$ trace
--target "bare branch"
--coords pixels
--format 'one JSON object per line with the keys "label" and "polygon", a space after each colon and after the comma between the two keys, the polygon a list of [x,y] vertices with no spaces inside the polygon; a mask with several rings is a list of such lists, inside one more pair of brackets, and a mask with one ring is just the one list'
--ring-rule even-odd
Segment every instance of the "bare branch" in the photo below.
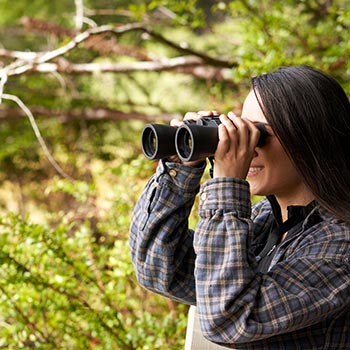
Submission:
{"label": "bare branch", "polygon": [[155,61],[151,62],[147,61],[141,61],[129,63],[116,63],[106,62],[94,63],[72,64],[65,60],[59,60],[58,63],[44,63],[34,66],[31,71],[46,73],[55,71],[59,72],[74,73],[83,73],[106,72],[124,73],[138,71],[160,71],[173,70],[179,68],[186,67],[203,66],[203,61],[197,57],[193,56],[186,57],[178,57],[170,59],[164,59],[160,61]]}
{"label": "bare branch", "polygon": [[35,59],[37,57],[38,53],[39,52],[20,51],[14,51],[3,49],[5,48],[0,48],[0,57],[4,57],[13,58],[25,61],[31,61]]}
{"label": "bare branch", "polygon": [[28,118],[30,122],[35,135],[38,140],[43,151],[48,160],[60,175],[71,180],[74,180],[68,174],[64,172],[64,171],[55,160],[48,149],[46,144],[44,140],[41,135],[40,131],[35,121],[34,117],[32,113],[28,108],[17,96],[6,94],[2,94],[1,98],[13,101],[19,106]]}
{"label": "bare branch", "polygon": [[[138,71],[154,71],[177,70],[185,69],[188,73],[190,69],[201,68],[199,75],[205,76],[204,69],[209,66],[218,69],[235,67],[237,63],[214,58],[200,52],[194,50],[185,45],[178,44],[166,38],[162,35],[143,25],[138,23],[133,23],[120,26],[104,25],[97,27],[93,27],[83,32],[77,34],[66,44],[53,50],[44,52],[20,52],[18,51],[0,50],[0,55],[16,60],[0,70],[0,105],[2,98],[14,101],[19,106],[29,119],[35,134],[46,156],[57,172],[63,176],[72,180],[70,176],[66,174],[54,159],[48,149],[40,133],[32,113],[20,99],[16,96],[3,93],[5,84],[10,76],[19,75],[32,72],[49,73],[80,73],[107,72],[118,72],[122,73]],[[86,43],[89,38],[103,34],[111,34],[119,36],[129,32],[140,32],[155,40],[184,54],[185,56],[173,58],[155,58],[154,56],[152,61],[140,61],[129,63],[111,63],[107,62],[72,64],[62,57],[82,43]],[[82,28],[83,10],[83,4],[82,0],[76,0],[77,13],[76,15],[78,31]],[[215,70],[213,73],[218,76],[224,77],[226,73]],[[93,117],[101,116],[101,109]],[[102,116],[108,114],[106,110],[103,110]],[[88,111],[84,111],[88,117]],[[74,116],[73,111],[69,115]]]}
{"label": "bare branch", "polygon": [[[160,59],[156,61],[138,61],[125,63],[115,62],[84,63],[78,64],[74,64],[61,57],[54,63],[44,63],[33,66],[28,73],[48,73],[53,74],[57,73],[64,74],[80,74],[103,73],[111,72],[112,73],[128,73],[140,71],[150,71],[154,72],[169,71],[175,71],[178,73],[188,74],[203,80],[212,80],[232,83],[232,79],[230,79],[230,70],[226,68],[219,68],[206,65],[201,59],[195,56],[183,56],[169,59]],[[13,68],[12,75],[20,75],[26,67],[22,66]]]}
{"label": "bare branch", "polygon": [[235,62],[228,60],[223,60],[212,57],[192,49],[183,44],[179,45],[167,39],[160,34],[152,30],[145,28],[142,29],[149,34],[152,38],[156,40],[185,54],[192,55],[196,56],[202,59],[206,64],[211,65],[218,67],[232,68],[238,66],[237,62]]}
{"label": "bare branch", "polygon": [[84,9],[83,0],[75,0],[76,11],[75,20],[75,27],[77,31],[81,31],[84,21]]}
{"label": "bare branch", "polygon": [[[202,65],[204,64],[220,67],[232,68],[237,65],[236,63],[219,59],[216,59],[181,45],[175,43],[167,39],[161,35],[147,28],[143,25],[136,23],[132,24],[129,24],[118,27],[107,25],[100,26],[95,28],[91,28],[77,35],[68,43],[54,50],[46,52],[39,52],[35,53],[31,52],[27,55],[24,53],[16,53],[17,57],[21,56],[21,59],[14,62],[3,69],[8,76],[21,74],[33,70],[34,67],[50,61],[65,54],[76,47],[81,43],[87,40],[90,36],[105,33],[111,33],[116,35],[120,35],[132,31],[140,31],[147,34],[156,40],[185,54],[197,57],[197,65],[202,60]],[[179,58],[180,63],[184,58]],[[142,62],[141,66],[147,67]],[[9,56],[9,52],[2,52],[8,54]],[[195,58],[191,58],[192,61]]]}

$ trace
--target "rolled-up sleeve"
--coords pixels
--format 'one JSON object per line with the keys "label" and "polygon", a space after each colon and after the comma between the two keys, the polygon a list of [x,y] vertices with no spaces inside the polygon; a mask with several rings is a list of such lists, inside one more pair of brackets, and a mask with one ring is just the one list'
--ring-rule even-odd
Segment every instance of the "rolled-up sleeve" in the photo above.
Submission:
{"label": "rolled-up sleeve", "polygon": [[[344,263],[344,250],[349,254],[349,231],[335,225],[331,230],[330,225],[320,223],[318,228],[305,244],[296,240],[282,259],[273,266],[268,273],[263,274],[256,272],[256,264],[251,257],[250,246],[255,224],[251,218],[251,208],[248,183],[244,180],[228,178],[210,180],[202,186],[200,196],[200,219],[194,235],[194,248],[197,256],[195,272],[197,293],[197,309],[204,336],[213,342],[234,348],[240,344],[249,344],[266,339],[272,340],[289,332],[293,340],[293,332],[328,319],[332,314],[341,312],[347,302],[350,282],[349,265]],[[310,244],[315,253],[310,254]],[[337,253],[335,247],[343,247]]]}

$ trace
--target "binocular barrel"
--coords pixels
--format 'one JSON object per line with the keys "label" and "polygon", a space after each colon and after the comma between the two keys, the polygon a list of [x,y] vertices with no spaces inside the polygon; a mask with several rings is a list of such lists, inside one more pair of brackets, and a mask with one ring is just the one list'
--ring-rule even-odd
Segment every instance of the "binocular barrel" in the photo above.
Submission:
{"label": "binocular barrel", "polygon": [[[205,117],[196,121],[185,121],[184,124],[177,128],[171,126],[159,124],[146,124],[142,132],[142,147],[144,155],[151,160],[164,158],[176,155],[184,162],[198,160],[213,156],[216,150],[218,142],[218,125],[221,123],[218,117]],[[266,132],[264,124],[258,122],[256,125],[260,132],[260,138],[257,145],[259,147],[264,146],[266,139]]]}
{"label": "binocular barrel", "polygon": [[142,140],[142,147],[144,155],[150,160],[159,159],[165,158],[176,154],[175,137],[177,129],[171,126],[160,124],[147,124],[143,129],[141,138]]}
{"label": "binocular barrel", "polygon": [[184,124],[178,128],[175,137],[175,142],[176,152],[179,158],[184,162],[202,159],[209,157],[214,155],[219,140],[218,137],[218,124],[207,125],[188,124]]}

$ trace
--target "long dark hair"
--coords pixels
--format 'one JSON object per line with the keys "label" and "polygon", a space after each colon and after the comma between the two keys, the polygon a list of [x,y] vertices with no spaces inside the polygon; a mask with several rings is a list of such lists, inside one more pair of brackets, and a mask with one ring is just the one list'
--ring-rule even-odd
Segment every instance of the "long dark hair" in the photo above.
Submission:
{"label": "long dark hair", "polygon": [[252,79],[252,87],[260,102],[266,118],[299,173],[319,204],[342,220],[350,222],[350,103],[344,91],[338,82],[330,76],[314,68],[306,66],[294,66],[290,67],[283,67],[274,72],[259,76]]}

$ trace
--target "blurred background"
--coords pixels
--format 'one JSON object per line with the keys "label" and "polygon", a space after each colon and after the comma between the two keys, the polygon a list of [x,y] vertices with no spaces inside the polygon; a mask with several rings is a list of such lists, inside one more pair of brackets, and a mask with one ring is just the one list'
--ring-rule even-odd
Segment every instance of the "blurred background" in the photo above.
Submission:
{"label": "blurred background", "polygon": [[[156,163],[148,160],[142,154],[140,140],[141,129],[148,122],[168,122],[173,118],[181,118],[186,111],[213,110],[225,113],[233,109],[238,115],[249,88],[251,77],[285,65],[308,64],[328,72],[340,82],[349,96],[350,90],[350,0],[238,0],[234,1],[204,0],[177,1],[173,0],[136,1],[118,0],[22,0],[18,1],[0,0],[0,328],[0,349],[121,349],[126,350],[183,349],[186,325],[187,307],[157,296],[140,288],[135,279],[128,251],[128,232],[131,213],[139,194],[156,167]],[[190,221],[190,227],[195,228],[196,218],[195,212]]]}

